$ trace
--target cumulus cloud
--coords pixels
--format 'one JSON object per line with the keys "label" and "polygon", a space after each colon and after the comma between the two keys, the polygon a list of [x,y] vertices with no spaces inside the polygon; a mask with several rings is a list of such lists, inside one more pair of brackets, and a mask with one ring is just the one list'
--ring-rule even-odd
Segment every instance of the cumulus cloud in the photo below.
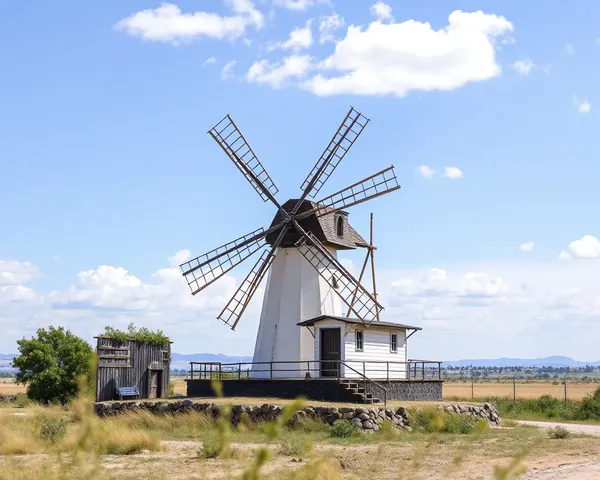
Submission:
{"label": "cumulus cloud", "polygon": [[463,177],[463,173],[459,168],[453,167],[445,167],[444,170],[444,178],[451,179],[459,179]]}
{"label": "cumulus cloud", "polygon": [[568,245],[567,249],[562,251],[559,255],[559,259],[568,259],[572,258],[577,259],[593,259],[600,258],[600,242],[594,235],[585,235],[581,238],[573,241]]}
{"label": "cumulus cloud", "polygon": [[418,167],[418,171],[419,175],[425,178],[430,179],[434,176],[435,172],[435,170],[430,167],[426,165],[422,165]]}
{"label": "cumulus cloud", "polygon": [[530,252],[534,250],[534,242],[532,241],[527,241],[529,242],[522,243],[520,246],[520,250],[523,252]]}
{"label": "cumulus cloud", "polygon": [[579,98],[576,94],[573,97],[573,103],[578,112],[584,114],[589,113],[591,109],[591,104],[587,99],[583,99]]}
{"label": "cumulus cloud", "polygon": [[533,62],[529,59],[528,58],[514,62],[513,67],[517,73],[524,76],[528,76],[531,72],[532,70],[535,66]]}
{"label": "cumulus cloud", "polygon": [[208,58],[203,62],[203,67],[208,65],[215,64],[216,62],[216,57],[214,56],[212,56]]}
{"label": "cumulus cloud", "polygon": [[496,40],[512,30],[514,25],[503,17],[478,11],[470,13],[455,10],[448,18],[448,25],[439,30],[434,30],[430,24],[412,20],[384,23],[378,20],[365,27],[353,25],[348,27],[346,36],[336,43],[334,53],[318,63],[319,73],[298,85],[317,95],[324,96],[340,94],[383,95],[405,96],[410,91],[452,90],[473,82],[488,80],[500,74],[502,69],[496,60]]}
{"label": "cumulus cloud", "polygon": [[312,45],[313,41],[312,28],[311,30],[312,19],[306,20],[305,27],[299,27],[295,28],[291,31],[287,40],[275,44],[270,49],[277,49],[297,51],[308,48]]}
{"label": "cumulus cloud", "polygon": [[343,18],[337,14],[333,14],[328,16],[324,16],[319,19],[319,41],[321,44],[332,41],[335,41],[335,32],[340,29],[346,24]]}
{"label": "cumulus cloud", "polygon": [[370,13],[375,16],[381,21],[391,19],[392,17],[392,10],[391,6],[387,4],[382,1],[378,1],[370,7]]}
{"label": "cumulus cloud", "polygon": [[164,3],[158,8],[139,11],[120,21],[115,25],[115,29],[126,33],[131,36],[140,38],[144,40],[178,44],[203,37],[219,39],[234,39],[243,36],[247,28],[251,27],[258,30],[264,26],[264,16],[254,5],[250,0],[229,0],[225,2],[235,15],[223,16],[216,13],[198,11],[185,14],[177,5],[170,3]]}
{"label": "cumulus cloud", "polygon": [[293,11],[303,11],[317,4],[330,4],[330,0],[273,0],[273,4]]}
{"label": "cumulus cloud", "polygon": [[36,267],[29,262],[22,262],[11,260],[0,260],[0,286],[14,286],[26,283],[37,277],[39,273]]}
{"label": "cumulus cloud", "polygon": [[305,77],[308,71],[311,67],[312,57],[305,55],[291,55],[283,59],[283,62],[273,64],[264,59],[256,62],[251,66],[246,75],[247,81],[251,83],[264,84],[276,88],[280,88],[292,79]]}

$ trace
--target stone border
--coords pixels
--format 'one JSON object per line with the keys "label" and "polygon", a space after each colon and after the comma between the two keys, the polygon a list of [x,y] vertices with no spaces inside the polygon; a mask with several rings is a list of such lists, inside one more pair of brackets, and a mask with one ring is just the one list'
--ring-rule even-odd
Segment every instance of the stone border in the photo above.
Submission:
{"label": "stone border", "polygon": [[[387,419],[397,427],[411,431],[409,411],[404,407],[389,408],[373,407],[314,407],[308,406],[298,410],[291,421],[298,421],[303,418],[318,419],[330,425],[339,419],[349,420],[357,429],[368,431],[378,431],[381,424]],[[223,406],[218,404],[187,400],[171,402],[166,401],[99,402],[94,404],[94,410],[99,417],[107,417],[135,411],[147,411],[153,414],[169,414],[186,413],[194,411],[215,418],[219,416]],[[253,422],[270,421],[277,419],[281,414],[283,409],[282,405],[264,404],[260,406],[238,405],[231,405],[230,416],[232,424],[236,425],[246,419]],[[437,405],[438,409],[454,414],[463,414],[474,418],[487,420],[492,426],[498,426],[500,422],[499,414],[493,405],[487,403],[482,405]]]}

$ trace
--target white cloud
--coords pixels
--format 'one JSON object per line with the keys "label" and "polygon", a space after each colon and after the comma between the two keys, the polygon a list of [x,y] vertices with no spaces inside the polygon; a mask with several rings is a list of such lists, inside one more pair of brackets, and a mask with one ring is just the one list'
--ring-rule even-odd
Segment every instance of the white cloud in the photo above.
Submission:
{"label": "white cloud", "polygon": [[529,75],[531,71],[535,66],[531,60],[527,58],[525,59],[514,62],[513,67],[517,73],[524,76],[528,76]]}
{"label": "white cloud", "polygon": [[202,12],[184,13],[176,4],[164,3],[158,8],[139,11],[120,21],[115,26],[116,30],[123,31],[131,36],[138,37],[144,40],[177,44],[190,41],[202,37],[221,39],[229,38],[234,39],[243,36],[249,26],[258,30],[264,26],[264,16],[254,5],[250,0],[227,0],[227,4],[235,15],[229,16],[222,16],[216,13]]}
{"label": "white cloud", "polygon": [[216,62],[216,57],[212,56],[204,60],[203,67],[211,64],[215,64]]}
{"label": "white cloud", "polygon": [[29,262],[22,262],[7,260],[0,260],[0,286],[17,286],[24,283],[27,283],[39,275],[37,268]]}
{"label": "white cloud", "polygon": [[576,109],[582,114],[589,113],[591,109],[591,103],[586,99],[580,99],[577,95],[573,95],[573,102]]}
{"label": "white cloud", "polygon": [[339,94],[385,95],[403,96],[414,90],[432,91],[457,89],[471,82],[482,81],[498,76],[502,70],[496,59],[496,40],[513,30],[513,24],[503,17],[478,11],[470,13],[455,10],[449,17],[449,25],[439,30],[434,30],[430,24],[411,20],[400,23],[392,22],[386,24],[376,21],[365,27],[352,25],[348,28],[345,38],[337,42],[334,53],[317,64],[321,72],[299,85],[319,96]]}
{"label": "white cloud", "polygon": [[322,44],[331,41],[335,41],[334,33],[345,25],[345,22],[343,18],[337,14],[331,14],[333,15],[325,16],[321,17],[319,21],[319,42]]}
{"label": "white cloud", "polygon": [[529,242],[522,243],[520,246],[520,250],[523,252],[530,252],[534,250],[534,245],[535,245],[533,241],[527,241]]}
{"label": "white cloud", "polygon": [[234,77],[234,69],[238,62],[234,60],[229,62],[222,68],[221,75],[222,80],[228,80]]}
{"label": "white cloud", "polygon": [[[600,296],[597,285],[598,267],[594,261],[511,262],[504,261],[473,264],[390,270],[378,268],[377,279],[379,298],[386,309],[380,319],[425,327],[410,339],[411,358],[456,359],[456,358],[532,357],[556,354],[570,355],[583,360],[597,360],[597,339],[600,334]],[[0,263],[0,278],[8,278],[7,272],[30,272],[19,278],[11,277],[11,285],[0,285],[0,353],[14,353],[16,339],[33,335],[37,328],[61,324],[90,341],[108,325],[125,328],[130,321],[152,329],[160,328],[172,337],[174,351],[182,353],[204,351],[242,355],[252,354],[263,292],[258,292],[234,333],[215,318],[234,292],[245,271],[237,279],[227,275],[196,296],[191,295],[178,266],[190,257],[189,251],[182,250],[171,257],[147,279],[123,266],[105,265],[79,272],[70,287],[49,293],[35,291],[27,284],[38,271],[33,265],[6,261]],[[598,240],[582,238],[579,243],[573,242],[568,248],[578,255],[599,256]],[[345,266],[354,268],[350,261],[341,259]]]}
{"label": "white cloud", "polygon": [[575,54],[574,49],[571,44],[567,43],[564,48],[562,52],[566,55],[571,55]]}
{"label": "white cloud", "polygon": [[370,7],[370,13],[375,16],[381,21],[391,19],[392,17],[392,10],[391,6],[387,4],[382,1],[378,1]]}
{"label": "white cloud", "polygon": [[568,245],[567,249],[562,251],[559,255],[559,259],[567,259],[571,258],[580,259],[593,259],[600,258],[600,241],[595,236],[589,235],[584,235],[583,237],[577,240],[573,241]]}
{"label": "white cloud", "polygon": [[459,179],[463,177],[463,173],[459,168],[453,167],[445,167],[444,170],[444,178],[453,179]]}
{"label": "white cloud", "polygon": [[271,64],[265,59],[256,62],[251,66],[246,75],[247,81],[251,83],[264,84],[277,88],[284,86],[286,80],[293,78],[303,78],[311,67],[312,59],[309,55],[292,55],[284,58],[283,63]]}
{"label": "white cloud", "polygon": [[273,0],[273,4],[290,10],[297,11],[303,11],[314,5],[319,4],[330,4],[330,0]]}
{"label": "white cloud", "polygon": [[426,165],[420,165],[418,169],[418,173],[423,177],[428,179],[432,178],[435,173],[435,170],[430,167]]}
{"label": "white cloud", "polygon": [[286,41],[276,43],[271,49],[280,49],[297,51],[308,48],[312,45],[313,41],[312,28],[311,30],[312,19],[306,20],[305,27],[299,27],[295,28],[290,32],[289,37]]}

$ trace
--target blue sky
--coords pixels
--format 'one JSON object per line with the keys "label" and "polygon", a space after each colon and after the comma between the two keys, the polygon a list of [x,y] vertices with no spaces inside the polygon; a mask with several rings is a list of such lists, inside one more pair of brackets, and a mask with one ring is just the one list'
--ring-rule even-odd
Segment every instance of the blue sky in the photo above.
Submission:
{"label": "blue sky", "polygon": [[[264,204],[205,132],[227,113],[232,115],[280,189],[279,201],[293,197],[351,104],[372,121],[321,193],[325,195],[394,163],[402,190],[351,209],[351,223],[366,235],[369,211],[376,214],[377,261],[388,318],[426,327],[415,342],[414,355],[449,359],[477,356],[564,354],[597,361],[595,345],[586,343],[600,315],[597,275],[600,233],[594,220],[599,198],[596,99],[600,75],[600,5],[588,0],[574,9],[559,1],[545,2],[544,9],[521,2],[403,2],[281,0],[172,3],[134,1],[106,4],[11,2],[0,19],[0,219],[0,327],[4,327],[0,351],[15,351],[15,340],[49,324],[63,324],[89,339],[107,324],[123,326],[132,318],[138,325],[161,326],[173,337],[177,352],[214,351],[241,355],[252,352],[259,302],[254,302],[240,331],[232,333],[214,318],[251,262],[200,299],[189,296],[175,267],[187,249],[193,257],[269,222],[275,209]],[[446,166],[461,170],[461,178],[443,178]],[[329,32],[323,27],[336,16],[338,28]],[[422,175],[424,165],[436,172],[429,178]],[[289,32],[309,26],[309,30],[292,37]],[[360,263],[358,255],[348,255],[347,262]],[[481,345],[493,333],[494,345]]]}

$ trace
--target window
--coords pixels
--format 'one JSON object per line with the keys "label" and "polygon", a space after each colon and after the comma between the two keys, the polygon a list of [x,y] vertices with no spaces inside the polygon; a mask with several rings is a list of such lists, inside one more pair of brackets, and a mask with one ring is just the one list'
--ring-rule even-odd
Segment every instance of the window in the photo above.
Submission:
{"label": "window", "polygon": [[363,351],[363,331],[358,329],[355,333],[355,343],[356,351]]}
{"label": "window", "polygon": [[398,348],[397,341],[397,334],[395,333],[391,333],[390,336],[390,351],[393,353],[397,353],[397,346]]}
{"label": "window", "polygon": [[337,234],[340,238],[341,237],[344,235],[344,220],[342,215],[339,215],[337,218],[336,223],[336,228]]}

